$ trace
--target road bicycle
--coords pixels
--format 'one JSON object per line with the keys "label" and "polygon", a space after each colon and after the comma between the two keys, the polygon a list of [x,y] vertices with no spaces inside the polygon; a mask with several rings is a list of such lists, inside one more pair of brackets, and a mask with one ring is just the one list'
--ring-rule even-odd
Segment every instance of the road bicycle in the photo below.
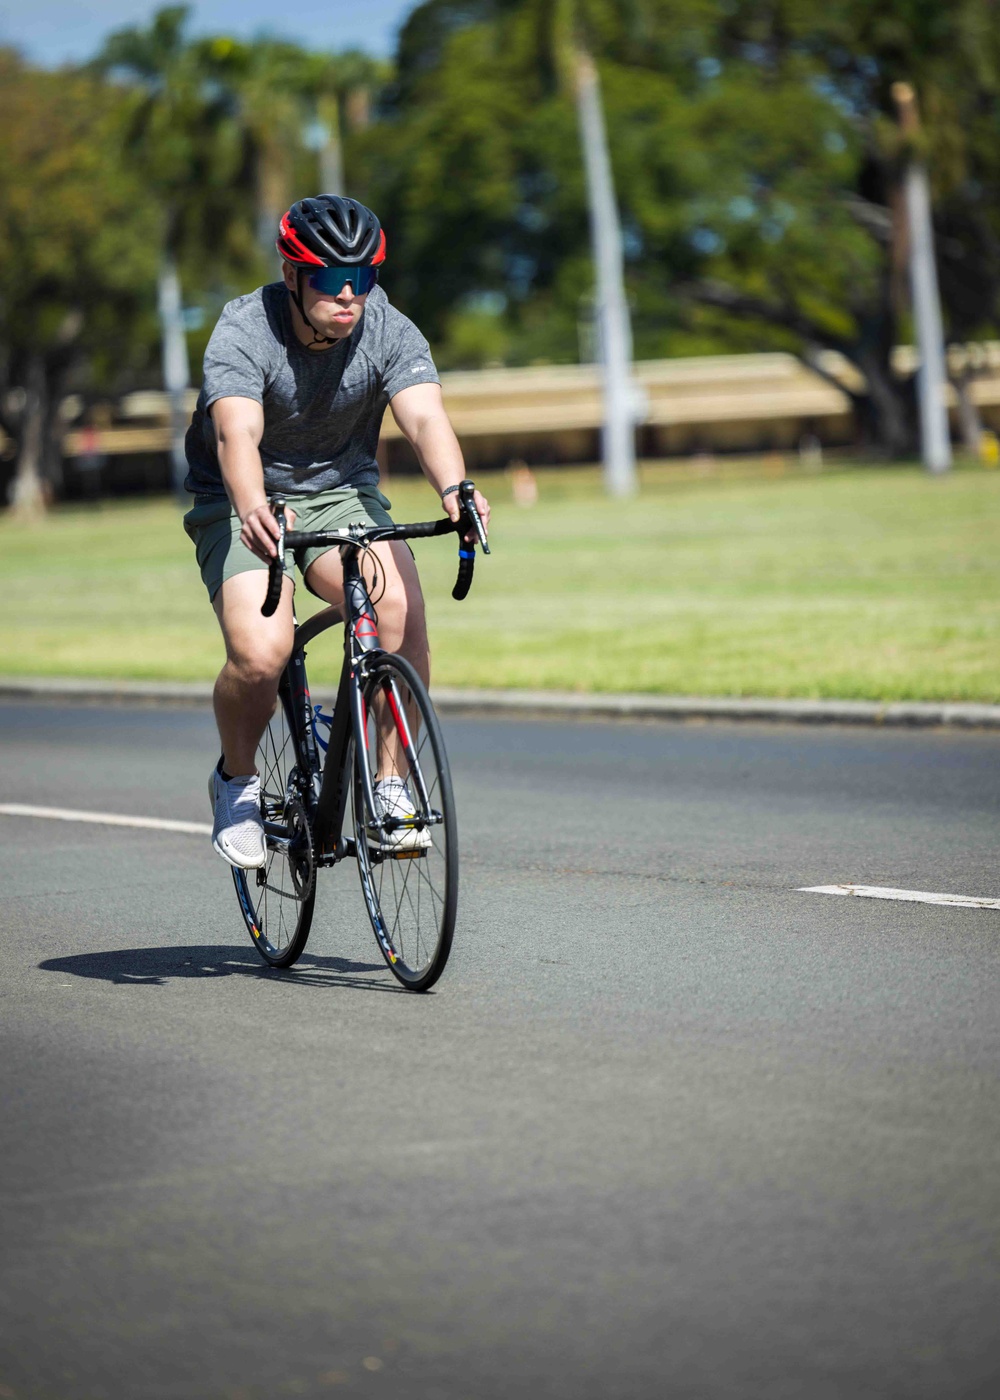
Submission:
{"label": "road bicycle", "polygon": [[[459,489],[460,519],[387,526],[351,525],[345,531],[299,532],[287,528],[284,499],[271,500],[279,528],[277,556],[272,560],[263,615],[272,615],[280,598],[286,549],[339,547],[344,571],[344,609],[328,608],[296,626],[292,653],[280,679],[277,706],[257,751],[267,862],[258,870],[232,869],[243,917],[260,956],[273,967],[288,968],[303,954],[312,924],[318,872],[348,859],[357,861],[363,897],[378,945],[392,973],[408,990],[425,991],[441,977],[452,945],[458,901],[458,842],[453,790],[440,726],[425,686],[408,660],[379,646],[376,608],[361,568],[366,552],[377,542],[459,533],[459,571],[452,597],[465,598],[473,580],[476,539],[489,554],[486,533],[475,504],[473,482],[465,480]],[[339,623],[344,622],[344,661],[331,717],[312,703],[306,673],[306,648]]]}

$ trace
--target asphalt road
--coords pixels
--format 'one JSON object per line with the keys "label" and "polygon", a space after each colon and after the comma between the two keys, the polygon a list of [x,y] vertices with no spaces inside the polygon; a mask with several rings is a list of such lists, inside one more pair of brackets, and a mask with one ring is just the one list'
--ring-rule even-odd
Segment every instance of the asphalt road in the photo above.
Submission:
{"label": "asphalt road", "polygon": [[[451,965],[432,995],[399,992],[379,959],[349,867],[324,877],[311,944],[293,972],[265,969],[243,932],[229,876],[204,837],[0,817],[0,1180],[0,1398],[30,1400],[253,1399],[342,1393],[409,1400],[590,1399],[994,1396],[1000,1388],[999,912],[815,896],[797,886],[850,882],[999,897],[1000,735],[740,726],[488,723],[448,722],[464,843],[463,909]],[[205,777],[215,753],[210,717],[187,711],[26,708],[0,705],[0,800],[205,821]]]}

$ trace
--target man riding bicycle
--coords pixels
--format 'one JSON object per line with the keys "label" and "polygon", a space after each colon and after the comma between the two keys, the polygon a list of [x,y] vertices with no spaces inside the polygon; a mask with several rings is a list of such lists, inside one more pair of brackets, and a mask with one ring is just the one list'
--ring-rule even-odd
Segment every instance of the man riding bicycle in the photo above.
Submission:
{"label": "man riding bicycle", "polygon": [[[184,522],[222,630],[227,658],[214,687],[214,707],[223,753],[209,781],[214,811],[213,847],[232,866],[263,867],[266,856],[255,751],[276,704],[278,681],[292,648],[294,564],[287,559],[281,598],[273,617],[260,615],[279,532],[267,494],[285,496],[289,523],[304,531],[337,530],[356,523],[391,525],[390,503],[380,492],[376,448],[387,403],[450,519],[459,519],[458,486],[465,474],[462,453],[443,405],[439,378],[425,337],[388,300],[377,279],[386,254],[386,237],[374,212],[349,197],[323,195],[298,201],[281,219],[276,247],[283,260],[283,279],[227,303],[205,351],[203,387],[185,440],[189,471],[185,485],[196,499]],[[409,659],[425,682],[429,679],[429,654],[422,595],[414,559],[405,543],[393,541],[372,546],[379,574],[378,627],[382,646]],[[343,604],[342,562],[337,548],[303,550],[297,560],[308,589],[330,605]],[[384,809],[403,816],[413,808],[402,781],[388,773],[378,785]],[[488,525],[489,505],[477,492],[476,505]]]}

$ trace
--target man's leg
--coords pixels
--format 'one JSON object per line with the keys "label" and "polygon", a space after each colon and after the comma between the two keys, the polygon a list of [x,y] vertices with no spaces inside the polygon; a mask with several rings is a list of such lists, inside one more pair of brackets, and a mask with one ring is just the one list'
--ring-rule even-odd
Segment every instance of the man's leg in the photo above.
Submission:
{"label": "man's leg", "polygon": [[292,582],[286,576],[276,612],[268,619],[259,612],[267,592],[268,574],[264,569],[245,571],[224,581],[213,602],[225,641],[227,659],[214,686],[214,709],[223,749],[223,767],[230,778],[254,773],[257,745],[274,711],[279,678],[291,652],[293,636]]}
{"label": "man's leg", "polygon": [[[370,552],[377,560],[378,582],[373,586],[371,557],[362,560],[363,576],[375,602],[380,643],[385,650],[401,653],[414,665],[426,685],[429,681],[430,660],[423,598],[415,562],[409,549],[401,540],[376,544]],[[343,605],[343,575],[339,550],[330,550],[318,557],[309,568],[306,575],[309,587],[325,601],[338,606]]]}

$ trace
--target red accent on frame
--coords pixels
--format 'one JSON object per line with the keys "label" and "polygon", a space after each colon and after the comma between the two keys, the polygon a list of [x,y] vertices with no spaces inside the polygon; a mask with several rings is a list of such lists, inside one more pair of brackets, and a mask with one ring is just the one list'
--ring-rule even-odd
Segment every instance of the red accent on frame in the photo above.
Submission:
{"label": "red accent on frame", "polygon": [[[355,626],[355,636],[358,638],[378,638],[377,628],[374,620],[370,614],[361,614]],[[361,624],[367,624],[364,628]]]}
{"label": "red accent on frame", "polygon": [[397,732],[402,743],[404,752],[411,764],[414,763],[411,738],[408,725],[397,704],[392,683],[388,681],[384,683],[384,688],[393,717]]}

